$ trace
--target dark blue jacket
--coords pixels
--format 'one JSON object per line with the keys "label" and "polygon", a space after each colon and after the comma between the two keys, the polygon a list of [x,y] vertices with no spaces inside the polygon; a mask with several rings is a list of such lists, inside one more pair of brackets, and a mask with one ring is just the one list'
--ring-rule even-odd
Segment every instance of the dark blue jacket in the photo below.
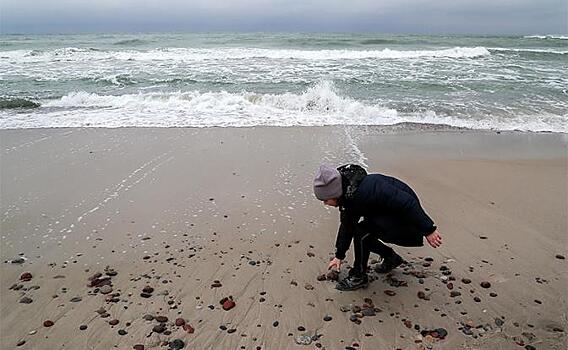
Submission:
{"label": "dark blue jacket", "polygon": [[[361,179],[356,189],[351,195],[340,197],[340,212],[341,222],[336,242],[336,251],[335,256],[343,260],[354,236],[358,232],[371,232],[384,242],[391,243],[402,246],[423,246],[423,237],[435,231],[434,223],[421,206],[417,195],[407,184],[393,177],[377,174],[369,174]],[[343,179],[344,183],[350,179]]]}

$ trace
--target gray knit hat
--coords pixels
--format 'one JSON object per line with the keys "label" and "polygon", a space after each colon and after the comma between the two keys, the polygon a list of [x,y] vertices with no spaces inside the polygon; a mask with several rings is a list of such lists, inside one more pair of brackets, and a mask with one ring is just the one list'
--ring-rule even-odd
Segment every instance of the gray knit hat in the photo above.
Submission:
{"label": "gray knit hat", "polygon": [[342,193],[342,186],[341,175],[337,169],[326,165],[321,165],[316,174],[314,181],[314,193],[316,197],[320,200],[324,201],[328,199],[337,198],[341,197]]}

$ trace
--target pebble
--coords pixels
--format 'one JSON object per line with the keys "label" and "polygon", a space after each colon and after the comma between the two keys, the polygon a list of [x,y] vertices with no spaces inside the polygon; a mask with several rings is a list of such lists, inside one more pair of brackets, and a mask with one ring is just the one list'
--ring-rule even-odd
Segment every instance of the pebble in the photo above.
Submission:
{"label": "pebble", "polygon": [[74,297],[70,299],[70,302],[78,302],[82,301],[82,298],[77,296],[78,297]]}
{"label": "pebble", "polygon": [[217,288],[222,287],[222,283],[221,285],[220,281],[216,281],[218,280],[214,281],[211,285],[211,288]]}
{"label": "pebble", "polygon": [[307,283],[308,284],[304,284],[306,285],[304,286],[306,290],[313,290],[314,288],[312,285]]}
{"label": "pebble", "polygon": [[299,326],[298,325],[297,330],[302,332],[306,330],[305,327],[301,326]]}
{"label": "pebble", "polygon": [[367,316],[365,317],[371,316],[375,316],[376,314],[375,310],[372,308],[363,308],[361,312],[363,316]]}
{"label": "pebble", "polygon": [[119,320],[117,319],[112,319],[114,320],[110,320],[109,323],[109,324],[113,326],[118,324],[119,322]]}
{"label": "pebble", "polygon": [[460,281],[462,281],[462,283],[466,284],[470,284],[471,282],[471,280],[467,278],[464,278]]}
{"label": "pebble", "polygon": [[100,289],[100,293],[104,294],[108,294],[112,292],[113,290],[111,286],[109,285],[103,285]]}
{"label": "pebble", "polygon": [[333,318],[329,315],[325,315],[323,319],[325,321],[331,321],[332,319]]}
{"label": "pebble", "polygon": [[54,325],[54,322],[50,320],[47,320],[43,322],[43,326],[46,327],[50,327]]}
{"label": "pebble", "polygon": [[486,288],[490,288],[491,286],[491,284],[489,282],[485,281],[484,281],[480,283],[481,287]]}
{"label": "pebble", "polygon": [[326,275],[327,280],[336,281],[339,279],[339,271],[334,270],[330,270]]}
{"label": "pebble", "polygon": [[497,297],[498,296],[497,293],[493,292],[492,291],[489,295],[492,297]]}
{"label": "pebble", "polygon": [[476,296],[475,298],[474,296],[474,301],[477,302],[481,302],[481,299],[480,298]]}
{"label": "pebble", "polygon": [[141,294],[140,292],[140,296],[144,298],[149,298],[153,295],[149,293],[142,292]]}
{"label": "pebble", "polygon": [[536,348],[534,346],[530,345],[526,345],[525,348],[525,350],[536,350]]}
{"label": "pebble", "polygon": [[26,259],[20,258],[14,258],[16,259],[12,259],[11,262],[13,264],[23,264],[25,260]]}
{"label": "pebble", "polygon": [[37,330],[33,330],[28,333],[29,335],[33,335],[37,333]]}
{"label": "pebble", "polygon": [[22,281],[27,282],[31,280],[32,278],[32,274],[29,272],[25,272],[21,274],[20,279]]}
{"label": "pebble", "polygon": [[273,323],[273,327],[278,327],[279,323],[278,321],[274,321]]}
{"label": "pebble", "polygon": [[149,314],[148,314],[143,317],[143,318],[148,321],[150,321],[154,320],[154,316]]}
{"label": "pebble", "polygon": [[230,328],[232,329],[228,329],[227,332],[227,333],[231,334],[235,332],[236,332],[236,328]]}
{"label": "pebble", "polygon": [[326,274],[320,274],[322,275],[318,275],[317,278],[318,281],[325,281],[326,279]]}
{"label": "pebble", "polygon": [[133,346],[133,349],[136,350],[144,350],[145,348],[143,344],[137,344]]}
{"label": "pebble", "polygon": [[181,340],[179,339],[175,339],[169,344],[169,348],[172,349],[177,350],[181,349],[185,347],[185,343]]}
{"label": "pebble", "polygon": [[461,295],[462,294],[458,291],[451,291],[450,294],[451,297],[456,297]]}
{"label": "pebble", "polygon": [[231,299],[226,299],[222,304],[222,306],[223,310],[228,311],[235,307],[236,306],[235,302]]}
{"label": "pebble", "polygon": [[30,298],[25,296],[26,297],[21,298],[19,302],[20,303],[29,304],[33,302],[33,299]]}
{"label": "pebble", "polygon": [[15,345],[20,346],[24,345],[26,341],[25,340],[21,340]]}
{"label": "pebble", "polygon": [[79,328],[81,330],[85,330],[89,327],[86,325],[80,325]]}
{"label": "pebble", "polygon": [[560,254],[558,254],[555,256],[557,259],[564,260],[565,258],[566,257]]}
{"label": "pebble", "polygon": [[179,326],[183,326],[186,323],[184,319],[182,318],[177,318],[175,321],[175,325],[179,327]]}
{"label": "pebble", "polygon": [[157,324],[159,325],[154,326],[152,330],[154,331],[152,332],[159,333],[163,333],[166,329],[165,325],[161,324]]}
{"label": "pebble", "polygon": [[157,322],[164,323],[168,321],[168,317],[164,316],[156,316],[155,319]]}
{"label": "pebble", "polygon": [[149,286],[145,286],[142,290],[143,293],[149,293],[147,294],[153,293],[154,289],[153,287]]}
{"label": "pebble", "polygon": [[220,325],[219,328],[220,329],[223,331],[226,331],[227,329],[228,328],[224,325]]}
{"label": "pebble", "polygon": [[193,334],[195,330],[190,324],[186,323],[181,327],[185,330],[183,331],[185,331],[190,334]]}
{"label": "pebble", "polygon": [[126,335],[127,334],[129,333],[125,330],[123,329],[119,329],[121,330],[118,330],[118,334],[122,336]]}
{"label": "pebble", "polygon": [[384,293],[389,296],[395,296],[396,294],[397,293],[391,290],[385,290]]}

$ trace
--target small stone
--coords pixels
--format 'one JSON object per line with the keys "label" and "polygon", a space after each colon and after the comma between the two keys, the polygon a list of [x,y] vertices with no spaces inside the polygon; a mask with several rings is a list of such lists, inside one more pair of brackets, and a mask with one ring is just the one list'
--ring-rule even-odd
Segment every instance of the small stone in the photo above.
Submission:
{"label": "small stone", "polygon": [[166,329],[165,325],[163,324],[159,324],[155,326],[154,326],[152,330],[154,331],[152,332],[159,333],[163,333]]}
{"label": "small stone", "polygon": [[182,327],[184,331],[185,331],[190,334],[193,334],[195,330],[190,324],[186,323],[182,326]]}
{"label": "small stone", "polygon": [[530,345],[525,345],[525,350],[536,350],[536,348],[534,346]]}
{"label": "small stone", "polygon": [[104,294],[108,294],[112,292],[113,290],[111,286],[109,285],[103,285],[100,289],[100,293]]}
{"label": "small stone", "polygon": [[534,302],[538,304],[542,304],[542,301],[541,301],[537,299],[535,299]]}
{"label": "small stone", "polygon": [[169,344],[169,348],[173,350],[177,350],[181,349],[185,347],[185,343],[181,340],[179,339],[175,339]]}
{"label": "small stone", "polygon": [[119,329],[121,330],[118,330],[118,334],[122,336],[126,335],[127,334],[129,333],[125,330],[123,329]]}
{"label": "small stone", "polygon": [[476,296],[475,298],[474,296],[474,301],[477,302],[481,302],[481,299],[480,298]]}
{"label": "small stone", "polygon": [[228,311],[235,307],[236,306],[235,302],[231,299],[226,299],[222,304],[222,306],[223,310]]}
{"label": "small stone", "polygon": [[82,298],[77,296],[72,298],[71,297],[70,302],[78,302],[82,301]]}
{"label": "small stone", "polygon": [[144,350],[145,348],[143,344],[137,344],[133,346],[133,349],[136,350]]}
{"label": "small stone", "polygon": [[81,330],[85,330],[89,327],[88,326],[83,324],[84,325],[80,325],[79,328]]}
{"label": "small stone", "polygon": [[326,279],[326,274],[320,274],[322,275],[318,275],[317,278],[318,281],[325,281]]}
{"label": "small stone", "polygon": [[114,320],[110,320],[109,323],[109,324],[113,326],[118,324],[119,322],[119,320],[117,319],[112,319]]}
{"label": "small stone", "polygon": [[143,298],[148,298],[152,297],[152,294],[143,292],[139,294],[141,295],[140,296]]}
{"label": "small stone", "polygon": [[424,260],[428,262],[432,262],[435,260],[431,257],[425,257]]}
{"label": "small stone", "polygon": [[149,294],[153,293],[154,289],[153,287],[149,286],[145,286],[142,290],[143,293],[147,293]]}
{"label": "small stone", "polygon": [[157,316],[156,315],[155,320],[160,323],[164,323],[168,321],[168,317],[164,316]]}
{"label": "small stone", "polygon": [[373,316],[377,315],[374,309],[369,307],[370,308],[365,308],[361,310],[362,315],[366,317]]}
{"label": "small stone", "polygon": [[347,305],[340,305],[340,308],[339,306],[340,311],[344,312],[348,312],[351,311],[351,306]]}
{"label": "small stone", "polygon": [[335,270],[331,270],[326,274],[326,278],[329,280],[333,281],[337,281],[339,278],[339,272]]}
{"label": "small stone", "polygon": [[471,282],[471,280],[467,278],[464,278],[460,281],[465,284],[470,284]]}
{"label": "small stone", "polygon": [[154,320],[154,316],[149,314],[147,314],[143,317],[146,321],[150,321]]}
{"label": "small stone", "polygon": [[272,325],[274,326],[272,327],[278,327],[279,323],[278,321],[274,321]]}
{"label": "small stone", "polygon": [[255,262],[257,261],[251,260],[247,263],[249,263],[249,265],[254,266],[258,263]]}
{"label": "small stone", "polygon": [[385,290],[384,293],[389,296],[395,296],[396,294],[397,293],[391,290]]}
{"label": "small stone", "polygon": [[306,285],[304,286],[306,290],[313,290],[314,288],[312,285],[307,283],[308,284],[304,284]]}
{"label": "small stone", "polygon": [[28,304],[32,303],[33,301],[34,300],[30,298],[25,296],[26,297],[21,298],[19,301],[19,303]]}
{"label": "small stone", "polygon": [[497,293],[493,292],[492,291],[489,295],[492,297],[497,297],[498,296]]}
{"label": "small stone", "polygon": [[232,329],[228,329],[227,332],[227,333],[231,334],[235,332],[236,332],[236,328],[230,328]]}
{"label": "small stone", "polygon": [[558,254],[555,256],[557,259],[564,260],[565,258],[566,257],[560,254]]}
{"label": "small stone", "polygon": [[297,329],[298,331],[302,332],[306,330],[304,326],[298,326]]}
{"label": "small stone", "polygon": [[50,320],[47,320],[43,322],[43,326],[46,327],[50,327],[54,325],[54,322]]}
{"label": "small stone", "polygon": [[480,283],[481,287],[486,288],[490,288],[491,286],[491,284],[489,282],[485,281],[484,281]]}
{"label": "small stone", "polygon": [[217,288],[222,287],[222,285],[219,281],[215,281],[211,284],[211,288]]}
{"label": "small stone", "polygon": [[327,322],[332,320],[332,317],[329,315],[325,315],[323,319],[324,321],[328,321]]}
{"label": "small stone", "polygon": [[179,327],[183,326],[186,323],[184,319],[182,318],[177,318],[175,321],[175,325]]}
{"label": "small stone", "polygon": [[498,327],[502,327],[504,325],[504,321],[500,318],[495,318],[495,323]]}
{"label": "small stone", "polygon": [[456,297],[461,295],[462,294],[458,291],[451,291],[450,293],[450,297]]}
{"label": "small stone", "polygon": [[25,344],[27,342],[25,340],[21,340],[15,345],[20,346],[21,346]]}
{"label": "small stone", "polygon": [[31,280],[32,278],[32,274],[29,272],[25,272],[21,274],[20,279],[22,281],[27,282]]}
{"label": "small stone", "polygon": [[10,262],[13,264],[23,264],[25,261],[25,259],[24,259],[20,257],[21,258],[16,258],[11,260]]}
{"label": "small stone", "polygon": [[220,325],[219,328],[220,330],[225,331],[227,330],[227,327],[224,325]]}

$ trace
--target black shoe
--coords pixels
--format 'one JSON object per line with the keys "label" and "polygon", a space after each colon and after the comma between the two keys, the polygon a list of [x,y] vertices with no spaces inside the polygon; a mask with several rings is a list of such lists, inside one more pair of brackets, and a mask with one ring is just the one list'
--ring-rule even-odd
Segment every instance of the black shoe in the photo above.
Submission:
{"label": "black shoe", "polygon": [[384,258],[382,263],[378,266],[375,269],[376,272],[382,274],[387,273],[391,271],[405,262],[403,258],[397,254],[393,252],[393,255],[388,256]]}
{"label": "black shoe", "polygon": [[366,274],[361,276],[356,276],[352,275],[347,277],[338,283],[337,282],[336,289],[337,289],[341,291],[351,291],[367,287],[369,283],[367,275]]}

